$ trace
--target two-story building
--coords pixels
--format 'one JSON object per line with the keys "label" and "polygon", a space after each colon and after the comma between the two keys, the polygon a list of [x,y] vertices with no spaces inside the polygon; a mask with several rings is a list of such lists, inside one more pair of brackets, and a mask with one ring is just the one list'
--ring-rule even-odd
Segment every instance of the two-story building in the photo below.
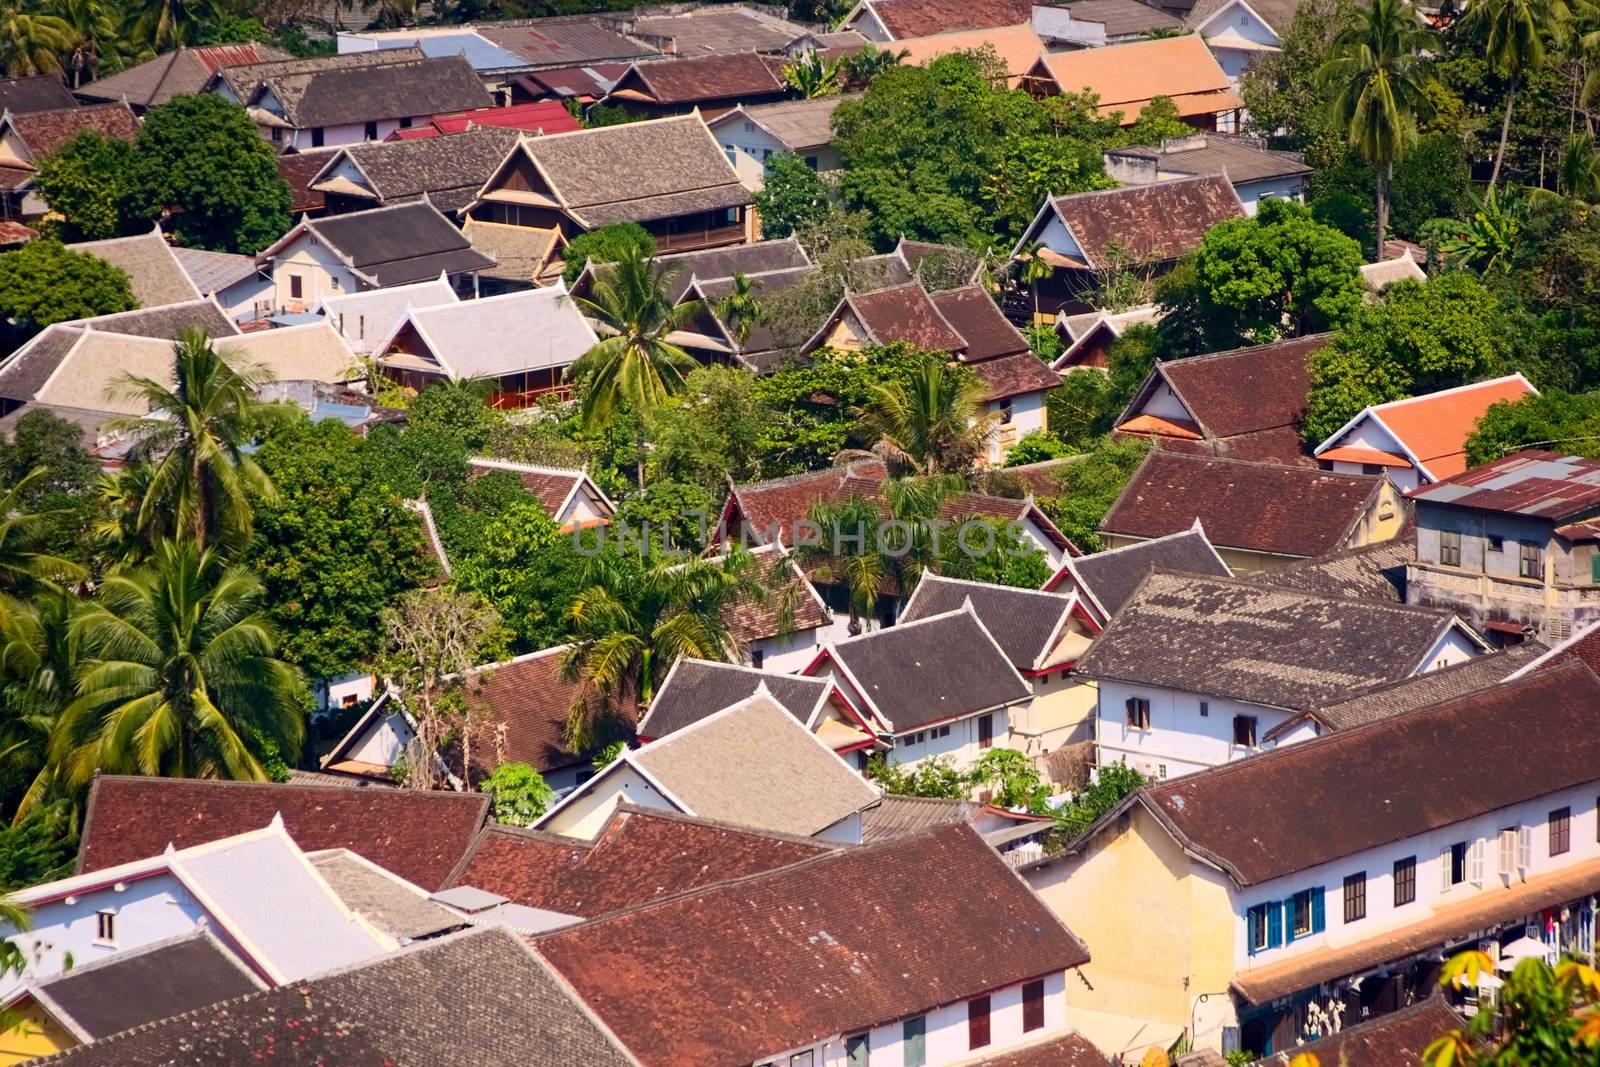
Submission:
{"label": "two-story building", "polygon": [[1486,650],[1486,644],[1449,612],[1334,598],[1265,587],[1245,580],[1156,572],[1146,578],[1077,663],[1077,673],[1098,683],[1098,763],[1126,763],[1152,779],[1174,778],[1212,766],[1254,756],[1273,744],[1286,745],[1317,735],[1313,721],[1268,741],[1266,735],[1299,713],[1360,690],[1407,679],[1467,660]]}
{"label": "two-story building", "polygon": [[1407,603],[1452,609],[1509,644],[1531,634],[1551,643],[1600,617],[1600,461],[1528,449],[1408,493],[1416,509],[1416,558],[1407,568]]}
{"label": "two-story building", "polygon": [[1541,943],[1547,959],[1594,953],[1595,894],[1600,891],[1600,743],[1591,727],[1600,681],[1583,663],[1569,662],[1502,685],[1224,767],[1139,789],[1061,854],[1024,869],[1025,877],[1086,942],[1096,961],[1069,993],[1069,1007],[1081,1027],[1094,1009],[1165,1035],[1187,1034],[1194,1047],[1270,1053],[1397,1009],[1434,991],[1443,961],[1463,949],[1480,949],[1499,959],[1502,947],[1528,936]]}

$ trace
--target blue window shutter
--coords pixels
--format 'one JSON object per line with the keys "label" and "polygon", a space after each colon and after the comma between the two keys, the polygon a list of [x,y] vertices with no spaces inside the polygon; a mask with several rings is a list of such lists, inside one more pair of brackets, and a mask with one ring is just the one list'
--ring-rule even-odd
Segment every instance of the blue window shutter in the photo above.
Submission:
{"label": "blue window shutter", "polygon": [[1247,909],[1247,955],[1253,956],[1257,953],[1255,934],[1258,923],[1264,919],[1262,906],[1256,906]]}
{"label": "blue window shutter", "polygon": [[1317,887],[1311,891],[1311,933],[1323,932],[1325,928],[1325,903],[1323,887]]}
{"label": "blue window shutter", "polygon": [[1283,915],[1284,909],[1281,902],[1273,902],[1265,906],[1267,914],[1267,945],[1268,949],[1278,947],[1283,944]]}
{"label": "blue window shutter", "polygon": [[1297,920],[1296,896],[1291,895],[1283,904],[1285,918],[1284,927],[1284,938],[1285,944],[1292,944],[1294,939]]}

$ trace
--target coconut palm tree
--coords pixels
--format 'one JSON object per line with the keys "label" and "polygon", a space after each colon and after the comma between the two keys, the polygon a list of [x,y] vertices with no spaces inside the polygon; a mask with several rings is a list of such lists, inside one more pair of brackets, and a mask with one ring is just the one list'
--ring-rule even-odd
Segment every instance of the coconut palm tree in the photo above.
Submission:
{"label": "coconut palm tree", "polygon": [[684,561],[648,552],[642,560],[619,552],[605,551],[585,561],[584,585],[567,612],[574,636],[562,663],[566,677],[582,682],[566,721],[566,741],[570,751],[585,752],[608,739],[607,711],[630,699],[647,705],[666,670],[679,656],[734,662],[742,649],[730,628],[731,608],[738,602],[764,603],[767,594],[749,554],[736,550],[721,558]]}
{"label": "coconut palm tree", "polygon": [[23,598],[57,582],[78,580],[85,573],[82,567],[70,561],[36,551],[47,515],[26,510],[24,503],[28,493],[49,477],[47,468],[40,467],[32,470],[0,496],[0,597]]}
{"label": "coconut palm tree", "polygon": [[60,56],[71,50],[73,36],[71,27],[61,18],[31,11],[16,0],[0,0],[0,67],[7,76],[14,77],[59,73],[61,69]]}
{"label": "coconut palm tree", "polygon": [[841,62],[837,60],[826,60],[816,51],[808,51],[782,67],[785,81],[805,99],[813,99],[837,94],[842,90]]}
{"label": "coconut palm tree", "polygon": [[1462,20],[1462,29],[1477,38],[1491,68],[1508,79],[1507,91],[1499,141],[1489,185],[1495,187],[1503,163],[1516,91],[1523,75],[1542,66],[1549,48],[1563,42],[1572,22],[1572,13],[1565,0],[1473,0]]}
{"label": "coconut palm tree", "polygon": [[962,474],[972,469],[983,454],[999,415],[983,412],[987,388],[966,370],[949,366],[936,359],[930,359],[906,380],[875,384],[867,406],[859,414],[864,425],[879,438],[875,448],[889,461],[919,475]]}
{"label": "coconut palm tree", "polygon": [[1018,277],[1020,282],[1029,288],[1033,304],[1033,316],[1031,325],[1037,326],[1039,318],[1038,283],[1051,277],[1054,272],[1054,267],[1043,259],[1040,253],[1047,247],[1041,242],[1035,241],[1024,248],[1018,257]]}
{"label": "coconut palm tree", "polygon": [[76,674],[76,650],[69,633],[76,598],[63,590],[36,593],[29,601],[0,600],[0,679],[4,680],[3,699],[5,714],[0,724],[0,776],[7,790],[24,789],[14,814],[13,825],[20,823],[36,808],[50,802],[60,791],[55,765],[49,761],[49,742],[61,712],[73,698]]}
{"label": "coconut palm tree", "polygon": [[1585,203],[1600,202],[1600,151],[1597,151],[1593,135],[1584,132],[1574,136],[1564,151],[1558,177],[1560,191],[1567,197]]}
{"label": "coconut palm tree", "polygon": [[[666,338],[692,321],[701,308],[697,300],[674,305],[669,282],[670,269],[653,264],[640,250],[633,249],[624,254],[608,271],[596,276],[589,298],[575,297],[583,313],[597,324],[604,337],[568,369],[567,379],[582,379],[581,416],[586,428],[597,429],[609,423],[619,408],[631,412],[642,429],[644,417],[682,387],[685,376],[699,364],[681,348]],[[644,486],[643,437],[638,448],[637,478],[641,491]]]}
{"label": "coconut palm tree", "polygon": [[724,322],[733,333],[735,339],[741,346],[746,342],[753,327],[762,320],[763,310],[754,293],[754,283],[741,272],[736,272],[732,275],[730,291],[715,302],[715,310],[718,318]]}
{"label": "coconut palm tree", "polygon": [[870,83],[877,75],[900,64],[910,55],[908,50],[894,51],[869,45],[842,59],[842,71],[848,84],[853,87],[863,87]]}
{"label": "coconut palm tree", "polygon": [[216,0],[139,0],[129,16],[127,36],[158,53],[171,50],[198,39],[204,30],[219,23],[226,9]]}
{"label": "coconut palm tree", "polygon": [[202,551],[213,533],[235,548],[247,540],[251,525],[250,491],[269,501],[276,496],[270,480],[245,450],[261,432],[289,414],[286,407],[257,400],[258,389],[274,379],[270,372],[250,365],[232,366],[201,330],[188,330],[174,344],[174,385],[124,374],[112,388],[116,394],[144,402],[151,413],[146,417],[119,420],[116,425],[137,439],[129,458],[152,466],[136,524],[141,532],[152,539],[167,530],[191,538]]}
{"label": "coconut palm tree", "polygon": [[1331,114],[1336,124],[1349,130],[1349,146],[1376,171],[1378,253],[1380,257],[1387,232],[1390,187],[1394,165],[1416,141],[1418,121],[1433,111],[1426,89],[1433,77],[1424,52],[1435,40],[1406,0],[1370,0],[1368,6],[1353,9],[1332,46],[1332,57],[1317,71],[1320,82],[1334,91]]}
{"label": "coconut palm tree", "polygon": [[76,697],[62,712],[50,741],[50,757],[63,783],[74,788],[85,786],[96,770],[159,776],[265,780],[264,760],[273,750],[292,761],[302,740],[304,687],[297,670],[275,656],[275,635],[261,611],[263,587],[247,568],[225,565],[214,551],[200,551],[193,542],[161,541],[147,564],[105,579],[94,601],[84,605],[71,624],[71,634],[82,650]]}
{"label": "coconut palm tree", "polygon": [[113,73],[121,67],[119,29],[112,11],[100,0],[53,0],[52,11],[69,26],[72,38],[66,63],[70,70],[72,88],[79,88],[87,78],[97,77],[103,73]]}

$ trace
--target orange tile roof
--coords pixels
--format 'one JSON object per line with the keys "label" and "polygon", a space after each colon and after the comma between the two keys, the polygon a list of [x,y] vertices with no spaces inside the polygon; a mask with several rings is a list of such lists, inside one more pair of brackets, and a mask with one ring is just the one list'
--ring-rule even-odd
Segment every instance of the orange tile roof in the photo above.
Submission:
{"label": "orange tile roof", "polygon": [[1337,446],[1319,454],[1318,458],[1322,460],[1336,461],[1397,467],[1410,467],[1410,461],[1403,456],[1379,450],[1354,446]]}
{"label": "orange tile roof", "polygon": [[1014,88],[1044,52],[1042,43],[1029,24],[986,29],[949,32],[894,41],[893,49],[909,52],[905,62],[910,65],[921,65],[946,54],[992,47],[1006,68],[1009,85]]}
{"label": "orange tile roof", "polygon": [[1200,34],[1189,35],[1045,55],[1040,61],[1062,92],[1075,93],[1088,89],[1098,94],[1100,114],[1121,110],[1125,124],[1133,123],[1144,106],[1156,96],[1171,96],[1181,117],[1242,107],[1242,103]]}
{"label": "orange tile roof", "polygon": [[1125,433],[1148,434],[1192,440],[1201,440],[1202,436],[1193,422],[1168,419],[1147,413],[1135,417],[1118,426],[1118,430]]}
{"label": "orange tile roof", "polygon": [[1465,443],[1482,415],[1496,402],[1516,400],[1536,392],[1519,374],[1506,377],[1378,406],[1371,411],[1390,432],[1416,456],[1437,481],[1466,471]]}

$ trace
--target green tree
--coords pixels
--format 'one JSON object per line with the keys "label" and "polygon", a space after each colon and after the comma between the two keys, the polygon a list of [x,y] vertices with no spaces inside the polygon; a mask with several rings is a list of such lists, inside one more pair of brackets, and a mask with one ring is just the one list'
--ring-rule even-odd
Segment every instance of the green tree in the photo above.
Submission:
{"label": "green tree", "polygon": [[243,108],[214,93],[180,95],[147,111],[137,136],[134,166],[129,177],[132,208],[142,219],[157,219],[170,210],[170,227],[184,245],[223,252],[253,254],[268,246],[291,227],[289,188],[277,172],[272,145],[262,137]]}
{"label": "green tree", "polygon": [[1559,389],[1548,389],[1539,394],[1492,405],[1479,420],[1466,442],[1468,464],[1477,466],[1529,446],[1570,455],[1600,457],[1600,393],[1571,394]]}
{"label": "green tree", "polygon": [[1166,313],[1187,326],[1201,351],[1217,351],[1337,328],[1361,306],[1365,290],[1359,270],[1364,258],[1358,242],[1314,220],[1306,208],[1291,201],[1263,200],[1256,216],[1222,222],[1209,230],[1193,256],[1193,269],[1180,275],[1188,284],[1164,284],[1160,299]]}
{"label": "green tree", "polygon": [[43,477],[32,478],[12,504],[41,518],[37,533],[39,550],[56,556],[81,560],[89,558],[88,534],[95,518],[95,488],[102,464],[84,448],[81,428],[42,408],[25,412],[15,425],[10,440],[0,441],[0,484],[16,486],[41,468]]}
{"label": "green tree", "polygon": [[620,222],[605,225],[578,235],[570,241],[565,253],[564,281],[570,286],[581,273],[587,263],[610,264],[618,262],[633,252],[645,258],[654,256],[656,249],[655,239],[639,224],[631,222]]}
{"label": "green tree", "polygon": [[1478,41],[1491,68],[1508,79],[1499,143],[1489,185],[1492,191],[1498,180],[1505,154],[1516,93],[1521,78],[1544,64],[1549,47],[1559,45],[1565,36],[1572,16],[1566,0],[1481,0],[1469,6],[1462,22],[1462,29]]}
{"label": "green tree", "polygon": [[[686,375],[698,365],[682,348],[666,339],[671,333],[686,326],[700,310],[698,301],[672,302],[669,267],[656,266],[635,250],[625,253],[604,276],[595,279],[588,298],[576,298],[584,313],[602,325],[605,336],[569,368],[568,377],[582,383],[580,405],[584,424],[591,429],[609,423],[620,408],[642,420],[682,387]],[[644,488],[645,466],[641,455],[637,468],[639,489]]]}
{"label": "green tree", "polygon": [[973,786],[980,789],[992,788],[994,792],[990,802],[1002,808],[1025,811],[1035,814],[1045,814],[1049,812],[1047,801],[1050,791],[1033,762],[1022,751],[1006,748],[991,748],[983,753],[968,772]]}
{"label": "green tree", "polygon": [[762,469],[764,435],[769,426],[767,408],[756,378],[741,369],[707,365],[691,372],[685,379],[683,390],[653,412],[649,421],[649,433],[653,446],[649,460],[652,478],[691,483],[708,494],[721,495],[729,479],[739,482],[755,479]]}
{"label": "green tree", "polygon": [[69,801],[59,800],[49,805],[35,808],[0,830],[0,891],[11,892],[70,876],[74,869],[78,840],[75,813]]}
{"label": "green tree", "polygon": [[[1506,978],[1492,1009],[1486,1005],[1464,1026],[1434,1040],[1422,1053],[1423,1067],[1595,1067],[1600,1064],[1600,1022],[1594,1011],[1600,1000],[1600,972],[1576,959],[1564,959],[1553,967],[1540,957],[1522,959]],[[1444,965],[1440,985],[1452,989],[1477,986],[1480,975],[1495,973],[1498,961],[1483,951],[1471,950],[1458,954]]]}
{"label": "green tree", "polygon": [[635,555],[616,545],[587,559],[585,583],[569,610],[573,646],[563,659],[563,672],[582,683],[567,718],[565,733],[568,748],[579,753],[609,741],[619,725],[609,720],[605,709],[649,702],[669,666],[681,656],[724,662],[738,660],[741,649],[729,626],[730,609],[737,601],[764,602],[766,596],[749,555],[738,551],[717,560],[668,558],[650,551]]}
{"label": "green tree", "polygon": [[492,794],[495,821],[502,824],[527,827],[533,825],[553,804],[556,798],[555,792],[537,771],[528,763],[501,763],[480,783],[483,789]]}
{"label": "green tree", "polygon": [[49,6],[67,24],[72,39],[66,66],[71,70],[71,88],[78,89],[87,78],[116,72],[123,68],[121,53],[126,44],[120,33],[118,13],[102,0],[57,0]]}
{"label": "green tree", "polygon": [[262,586],[245,567],[225,565],[213,551],[199,551],[193,543],[164,541],[156,546],[148,565],[108,577],[71,626],[84,651],[77,696],[63,712],[51,743],[51,755],[64,780],[77,788],[87,784],[96,770],[149,775],[265,780],[271,757],[297,758],[304,729],[305,690],[297,670],[276,657],[275,634],[261,611]]}
{"label": "green tree", "polygon": [[61,18],[38,12],[21,0],[4,0],[0,5],[0,67],[9,78],[61,73],[60,56],[71,49],[73,35],[71,26]]}
{"label": "green tree", "polygon": [[1480,380],[1500,371],[1503,365],[1506,339],[1496,302],[1474,276],[1455,270],[1422,285],[1414,282],[1397,283],[1385,290],[1383,300],[1363,308],[1325,346],[1310,357],[1311,383],[1303,435],[1308,442],[1321,442],[1364,407]]}
{"label": "green tree", "polygon": [[137,307],[126,272],[97,257],[65,249],[58,240],[40,239],[0,256],[0,315],[22,330],[35,331],[53,323],[126,311]]}
{"label": "green tree", "polygon": [[1039,499],[1040,506],[1063,533],[1084,551],[1098,551],[1101,547],[1098,531],[1099,524],[1124,488],[1151,446],[1149,439],[1133,437],[1119,440],[1107,437],[1082,459],[1064,465],[1055,478],[1060,488],[1056,496]]}
{"label": "green tree", "polygon": [[1474,210],[1456,237],[1442,243],[1441,250],[1449,256],[1455,266],[1474,268],[1485,274],[1510,271],[1526,216],[1526,202],[1515,190],[1507,190],[1502,196],[1492,184],[1482,198],[1472,196]]}
{"label": "green tree", "polygon": [[869,401],[861,412],[861,421],[877,439],[876,446],[893,464],[920,475],[959,474],[971,470],[984,455],[998,415],[983,412],[987,388],[968,369],[931,359],[906,379],[875,385]]}
{"label": "green tree", "polygon": [[50,744],[61,714],[75,695],[81,650],[71,637],[71,623],[77,604],[76,597],[63,589],[37,592],[26,601],[11,599],[0,601],[0,638],[4,649],[0,659],[0,700],[5,714],[0,719],[0,787],[17,823],[42,807],[63,799],[76,800],[77,795],[58,775],[59,769],[50,757]]}
{"label": "green tree", "polygon": [[1134,124],[1126,129],[1125,139],[1127,144],[1159,146],[1164,139],[1193,136],[1195,129],[1182,121],[1174,101],[1168,96],[1157,96],[1142,108]]}
{"label": "green tree", "polygon": [[845,56],[842,61],[842,72],[848,85],[854,88],[866,87],[881,72],[899,65],[910,53],[904,50],[881,49],[869,43],[864,47]]}
{"label": "green tree", "polygon": [[318,680],[370,666],[382,645],[376,619],[383,608],[422,580],[423,540],[417,515],[378,480],[378,467],[366,442],[343,424],[330,419],[314,425],[297,419],[281,431],[268,436],[255,456],[264,477],[277,490],[272,497],[252,497],[255,534],[245,558],[263,582],[265,614],[283,636],[281,656]]}
{"label": "green tree", "polygon": [[563,639],[567,627],[566,612],[582,587],[583,563],[569,534],[563,534],[536,499],[515,502],[486,523],[474,549],[453,554],[455,588],[479,594],[495,608],[514,637],[513,652],[528,652],[550,647]]}
{"label": "green tree", "polygon": [[1386,238],[1389,206],[1388,188],[1395,165],[1416,141],[1418,120],[1430,114],[1434,106],[1426,88],[1432,76],[1425,56],[1435,40],[1405,0],[1370,0],[1367,6],[1353,10],[1332,45],[1332,56],[1318,73],[1324,85],[1333,88],[1331,111],[1335,124],[1348,130],[1348,146],[1373,167],[1376,175],[1377,240],[1380,251]]}
{"label": "green tree", "polygon": [[762,321],[763,310],[756,294],[756,283],[736,270],[731,277],[731,286],[728,292],[716,301],[713,309],[718,319],[726,325],[741,346],[747,341],[754,327]]}
{"label": "green tree", "polygon": [[45,468],[36,467],[11,484],[0,495],[0,597],[16,598],[29,596],[55,583],[83,577],[84,571],[79,565],[41,551],[46,515],[28,510],[25,503],[46,485],[49,473]]}
{"label": "green tree", "polygon": [[1074,449],[1051,431],[1043,430],[1034,430],[1024,435],[1006,454],[1005,466],[1012,467],[1062,458],[1074,454]]}
{"label": "green tree", "polygon": [[767,238],[783,238],[821,222],[827,215],[831,197],[829,186],[803,159],[788,153],[778,153],[767,159],[763,188],[753,196],[761,223],[762,237]]}
{"label": "green tree", "polygon": [[816,51],[808,51],[782,67],[785,82],[806,100],[839,94],[843,86],[841,60],[825,58]]}
{"label": "green tree", "polygon": [[125,230],[127,179],[134,166],[134,149],[131,142],[108,137],[95,130],[83,128],[54,153],[40,160],[35,170],[35,181],[52,210],[64,216],[62,227],[73,240],[94,240],[120,236]]}
{"label": "green tree", "polygon": [[219,0],[139,0],[131,16],[130,29],[135,38],[156,52],[165,52],[190,43],[203,35],[206,29],[219,21],[225,11]]}
{"label": "green tree", "polygon": [[1129,794],[1146,784],[1145,776],[1123,763],[1116,763],[1100,767],[1095,776],[1095,780],[1079,793],[1072,802],[1057,810],[1057,823],[1069,840],[1077,838],[1102,816],[1114,808]]}
{"label": "green tree", "polygon": [[873,753],[864,771],[865,776],[879,785],[888,795],[904,795],[955,800],[965,800],[970,798],[971,787],[969,777],[955,768],[949,757],[942,756],[921,760],[908,769],[889,764],[882,753]]}
{"label": "green tree", "polygon": [[294,409],[258,401],[257,388],[273,379],[270,371],[252,365],[232,366],[200,329],[190,329],[174,343],[173,386],[145,377],[123,375],[115,387],[123,395],[143,401],[150,413],[146,417],[120,420],[117,425],[136,440],[129,456],[134,463],[153,463],[154,469],[138,515],[138,527],[149,536],[171,535],[190,538],[202,551],[213,534],[224,544],[238,549],[248,540],[253,520],[250,496],[271,503],[277,498],[272,484],[248,449],[259,435]]}
{"label": "green tree", "polygon": [[938,555],[930,567],[938,574],[970,581],[1021,588],[1038,589],[1052,576],[1053,569],[1043,551],[1004,521],[970,515],[948,530],[938,543]]}

